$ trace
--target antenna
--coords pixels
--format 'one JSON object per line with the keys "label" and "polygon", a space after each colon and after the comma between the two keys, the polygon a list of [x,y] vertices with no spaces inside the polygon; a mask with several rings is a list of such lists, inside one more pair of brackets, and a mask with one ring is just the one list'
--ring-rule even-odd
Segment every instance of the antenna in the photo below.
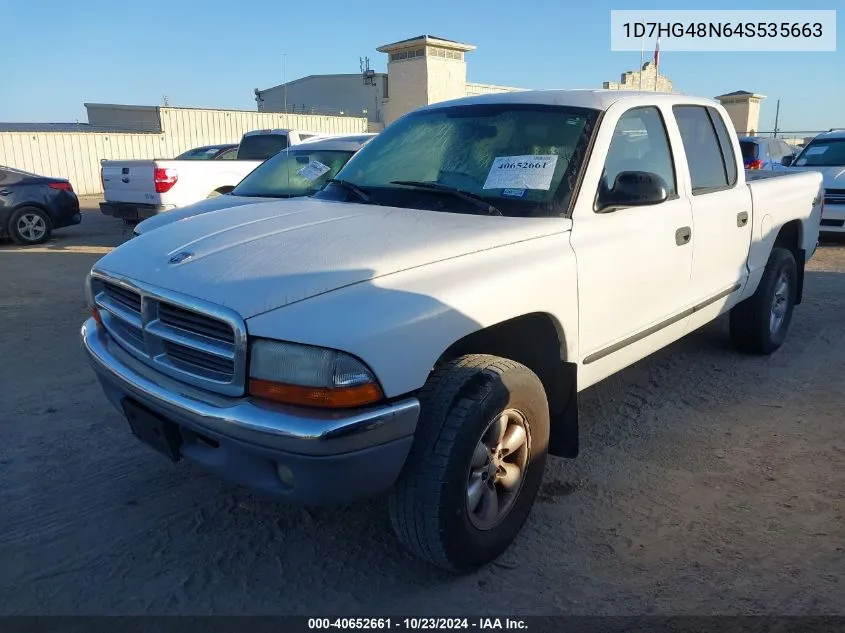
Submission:
{"label": "antenna", "polygon": [[370,69],[368,57],[359,58],[359,64],[361,72],[364,85],[376,86],[375,77],[375,72]]}

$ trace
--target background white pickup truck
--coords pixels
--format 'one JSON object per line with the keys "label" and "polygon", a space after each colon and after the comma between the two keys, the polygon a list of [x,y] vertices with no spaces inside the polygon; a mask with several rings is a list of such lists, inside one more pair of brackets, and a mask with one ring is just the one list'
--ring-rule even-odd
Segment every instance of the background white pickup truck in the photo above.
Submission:
{"label": "background white pickup truck", "polygon": [[154,229],[201,214],[228,208],[246,206],[275,199],[284,199],[312,195],[326,184],[364,144],[370,141],[376,134],[359,134],[355,135],[342,135],[326,138],[309,139],[270,158],[243,179],[232,192],[201,201],[142,221],[133,230],[134,237]]}
{"label": "background white pickup truck", "polygon": [[196,160],[184,159],[122,160],[103,161],[101,168],[105,202],[100,204],[101,213],[131,221],[142,220],[167,210],[188,205],[206,198],[230,192],[247,175],[265,160],[287,147],[317,136],[317,133],[297,130],[269,129],[248,132],[241,139],[235,159],[229,160]]}
{"label": "background white pickup truck", "polygon": [[184,458],[255,490],[303,504],[343,503],[389,490],[390,513],[397,537],[418,556],[446,569],[464,570],[488,562],[510,545],[528,516],[541,483],[547,454],[574,458],[578,451],[577,393],[727,312],[735,347],[754,354],[770,354],[783,343],[796,304],[801,302],[805,263],[816,250],[821,208],[821,174],[794,172],[746,183],[737,137],[723,108],[709,99],[617,91],[528,91],[475,97],[428,106],[400,118],[364,147],[322,191],[309,198],[255,204],[246,220],[234,209],[197,216],[131,240],[102,258],[92,269],[88,289],[93,315],[82,327],[83,345],[110,401],[125,414],[136,435],[174,460]]}

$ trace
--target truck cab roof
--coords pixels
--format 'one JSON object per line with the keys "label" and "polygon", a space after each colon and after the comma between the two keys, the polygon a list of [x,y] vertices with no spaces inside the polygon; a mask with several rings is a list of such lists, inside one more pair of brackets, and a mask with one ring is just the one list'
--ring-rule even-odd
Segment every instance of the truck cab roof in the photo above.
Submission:
{"label": "truck cab roof", "polygon": [[548,90],[530,90],[482,95],[441,102],[424,107],[419,110],[430,110],[461,105],[484,104],[516,104],[562,106],[588,108],[598,110],[606,110],[619,101],[628,100],[652,104],[665,103],[671,105],[681,104],[692,105],[711,105],[718,104],[716,100],[678,94],[647,91],[606,90],[598,89],[552,89]]}

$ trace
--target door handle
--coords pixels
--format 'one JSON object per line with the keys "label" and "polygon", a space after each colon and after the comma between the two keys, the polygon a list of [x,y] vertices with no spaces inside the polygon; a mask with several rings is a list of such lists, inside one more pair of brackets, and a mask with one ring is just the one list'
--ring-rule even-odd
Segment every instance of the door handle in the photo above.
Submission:
{"label": "door handle", "polygon": [[746,226],[748,222],[749,216],[747,212],[740,212],[737,216],[737,227],[742,227]]}
{"label": "door handle", "polygon": [[676,230],[675,236],[676,244],[680,246],[686,245],[690,242],[691,236],[691,227],[682,227]]}
{"label": "door handle", "polygon": [[10,195],[11,193],[11,191],[7,189],[0,189],[0,195]]}

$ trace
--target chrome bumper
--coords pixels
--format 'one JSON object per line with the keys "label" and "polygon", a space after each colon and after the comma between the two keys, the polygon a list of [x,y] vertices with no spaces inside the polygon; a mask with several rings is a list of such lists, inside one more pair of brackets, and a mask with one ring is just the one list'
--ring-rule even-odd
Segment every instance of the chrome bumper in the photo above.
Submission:
{"label": "chrome bumper", "polygon": [[262,448],[309,456],[332,456],[369,448],[412,436],[415,430],[420,408],[419,400],[412,398],[371,408],[342,411],[329,411],[279,405],[250,398],[221,396],[198,389],[157,373],[128,355],[90,318],[83,325],[81,331],[82,345],[111,402],[121,411],[120,401],[125,397],[130,397],[179,424],[231,438]]}

